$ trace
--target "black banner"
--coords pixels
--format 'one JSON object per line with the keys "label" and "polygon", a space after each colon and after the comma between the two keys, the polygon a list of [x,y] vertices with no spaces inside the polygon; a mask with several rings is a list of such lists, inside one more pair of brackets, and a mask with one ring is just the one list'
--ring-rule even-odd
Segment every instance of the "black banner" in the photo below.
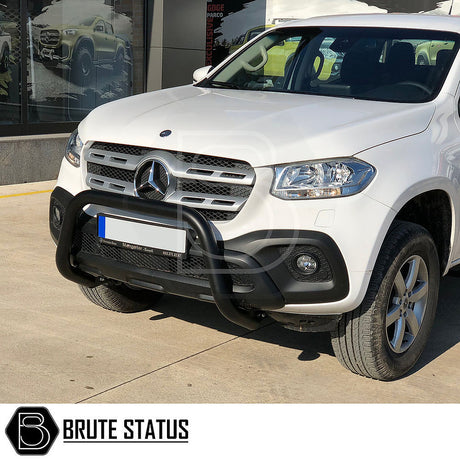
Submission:
{"label": "black banner", "polygon": [[[251,28],[265,25],[266,4],[266,0],[208,0],[207,9],[206,52],[206,65],[217,65],[228,56],[231,47]],[[225,31],[225,21],[231,17],[236,19],[232,22],[238,23],[238,26],[234,26]],[[247,11],[252,14],[246,15]]]}

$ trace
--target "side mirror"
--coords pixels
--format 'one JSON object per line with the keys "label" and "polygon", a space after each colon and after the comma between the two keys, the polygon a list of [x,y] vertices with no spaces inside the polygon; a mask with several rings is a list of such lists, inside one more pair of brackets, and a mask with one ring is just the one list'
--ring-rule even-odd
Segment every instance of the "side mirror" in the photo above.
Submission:
{"label": "side mirror", "polygon": [[213,66],[207,66],[197,69],[193,74],[193,84],[195,84],[203,80],[213,68]]}

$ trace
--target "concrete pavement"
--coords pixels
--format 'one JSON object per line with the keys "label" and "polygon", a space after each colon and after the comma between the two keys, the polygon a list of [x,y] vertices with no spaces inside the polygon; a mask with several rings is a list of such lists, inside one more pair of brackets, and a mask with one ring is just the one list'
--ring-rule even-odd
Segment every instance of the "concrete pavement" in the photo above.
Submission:
{"label": "concrete pavement", "polygon": [[60,276],[54,264],[54,245],[48,233],[48,201],[54,181],[0,187],[0,388],[0,403],[228,403],[271,403],[458,402],[460,398],[460,336],[459,279],[448,277],[442,281],[437,320],[428,346],[416,368],[410,375],[395,382],[383,383],[356,376],[343,369],[333,355],[328,334],[302,334],[286,330],[269,321],[256,331],[248,332],[224,320],[212,304],[167,296],[153,310],[127,315],[110,312],[97,307],[86,300],[75,285]]}

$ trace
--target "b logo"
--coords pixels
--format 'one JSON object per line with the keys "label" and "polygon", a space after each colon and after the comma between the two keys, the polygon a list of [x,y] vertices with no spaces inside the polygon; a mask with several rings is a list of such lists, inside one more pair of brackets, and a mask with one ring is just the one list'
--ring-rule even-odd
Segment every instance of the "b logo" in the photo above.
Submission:
{"label": "b logo", "polygon": [[6,433],[16,451],[20,455],[44,455],[49,451],[59,432],[58,427],[48,410],[43,407],[19,407],[16,411],[6,428]]}

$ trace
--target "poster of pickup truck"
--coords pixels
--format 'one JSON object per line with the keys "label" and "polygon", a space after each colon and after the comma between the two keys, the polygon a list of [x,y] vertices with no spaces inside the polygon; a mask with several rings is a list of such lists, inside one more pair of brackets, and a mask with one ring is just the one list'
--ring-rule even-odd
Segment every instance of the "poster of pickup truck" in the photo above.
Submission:
{"label": "poster of pickup truck", "polygon": [[4,32],[0,24],[0,73],[8,72],[10,62],[11,42],[11,38],[10,34]]}
{"label": "poster of pickup truck", "polygon": [[19,2],[16,0],[1,0],[0,3],[0,123],[9,123],[19,121],[20,114],[19,76],[19,52],[20,48],[19,39],[20,35],[19,16]]}
{"label": "poster of pickup truck", "polygon": [[76,25],[63,25],[44,28],[40,30],[38,41],[38,57],[46,67],[55,67],[60,64],[70,67],[70,75],[73,82],[81,86],[88,86],[94,78],[95,66],[110,64],[115,72],[121,73],[129,61],[129,42],[115,34],[112,24],[100,17],[96,16],[87,19]]}
{"label": "poster of pickup truck", "polygon": [[132,1],[122,3],[103,0],[59,0],[43,0],[43,3],[34,2],[27,25],[29,41],[28,80],[30,119],[43,122],[80,121],[94,108],[100,105],[133,94],[133,41],[134,37]]}

